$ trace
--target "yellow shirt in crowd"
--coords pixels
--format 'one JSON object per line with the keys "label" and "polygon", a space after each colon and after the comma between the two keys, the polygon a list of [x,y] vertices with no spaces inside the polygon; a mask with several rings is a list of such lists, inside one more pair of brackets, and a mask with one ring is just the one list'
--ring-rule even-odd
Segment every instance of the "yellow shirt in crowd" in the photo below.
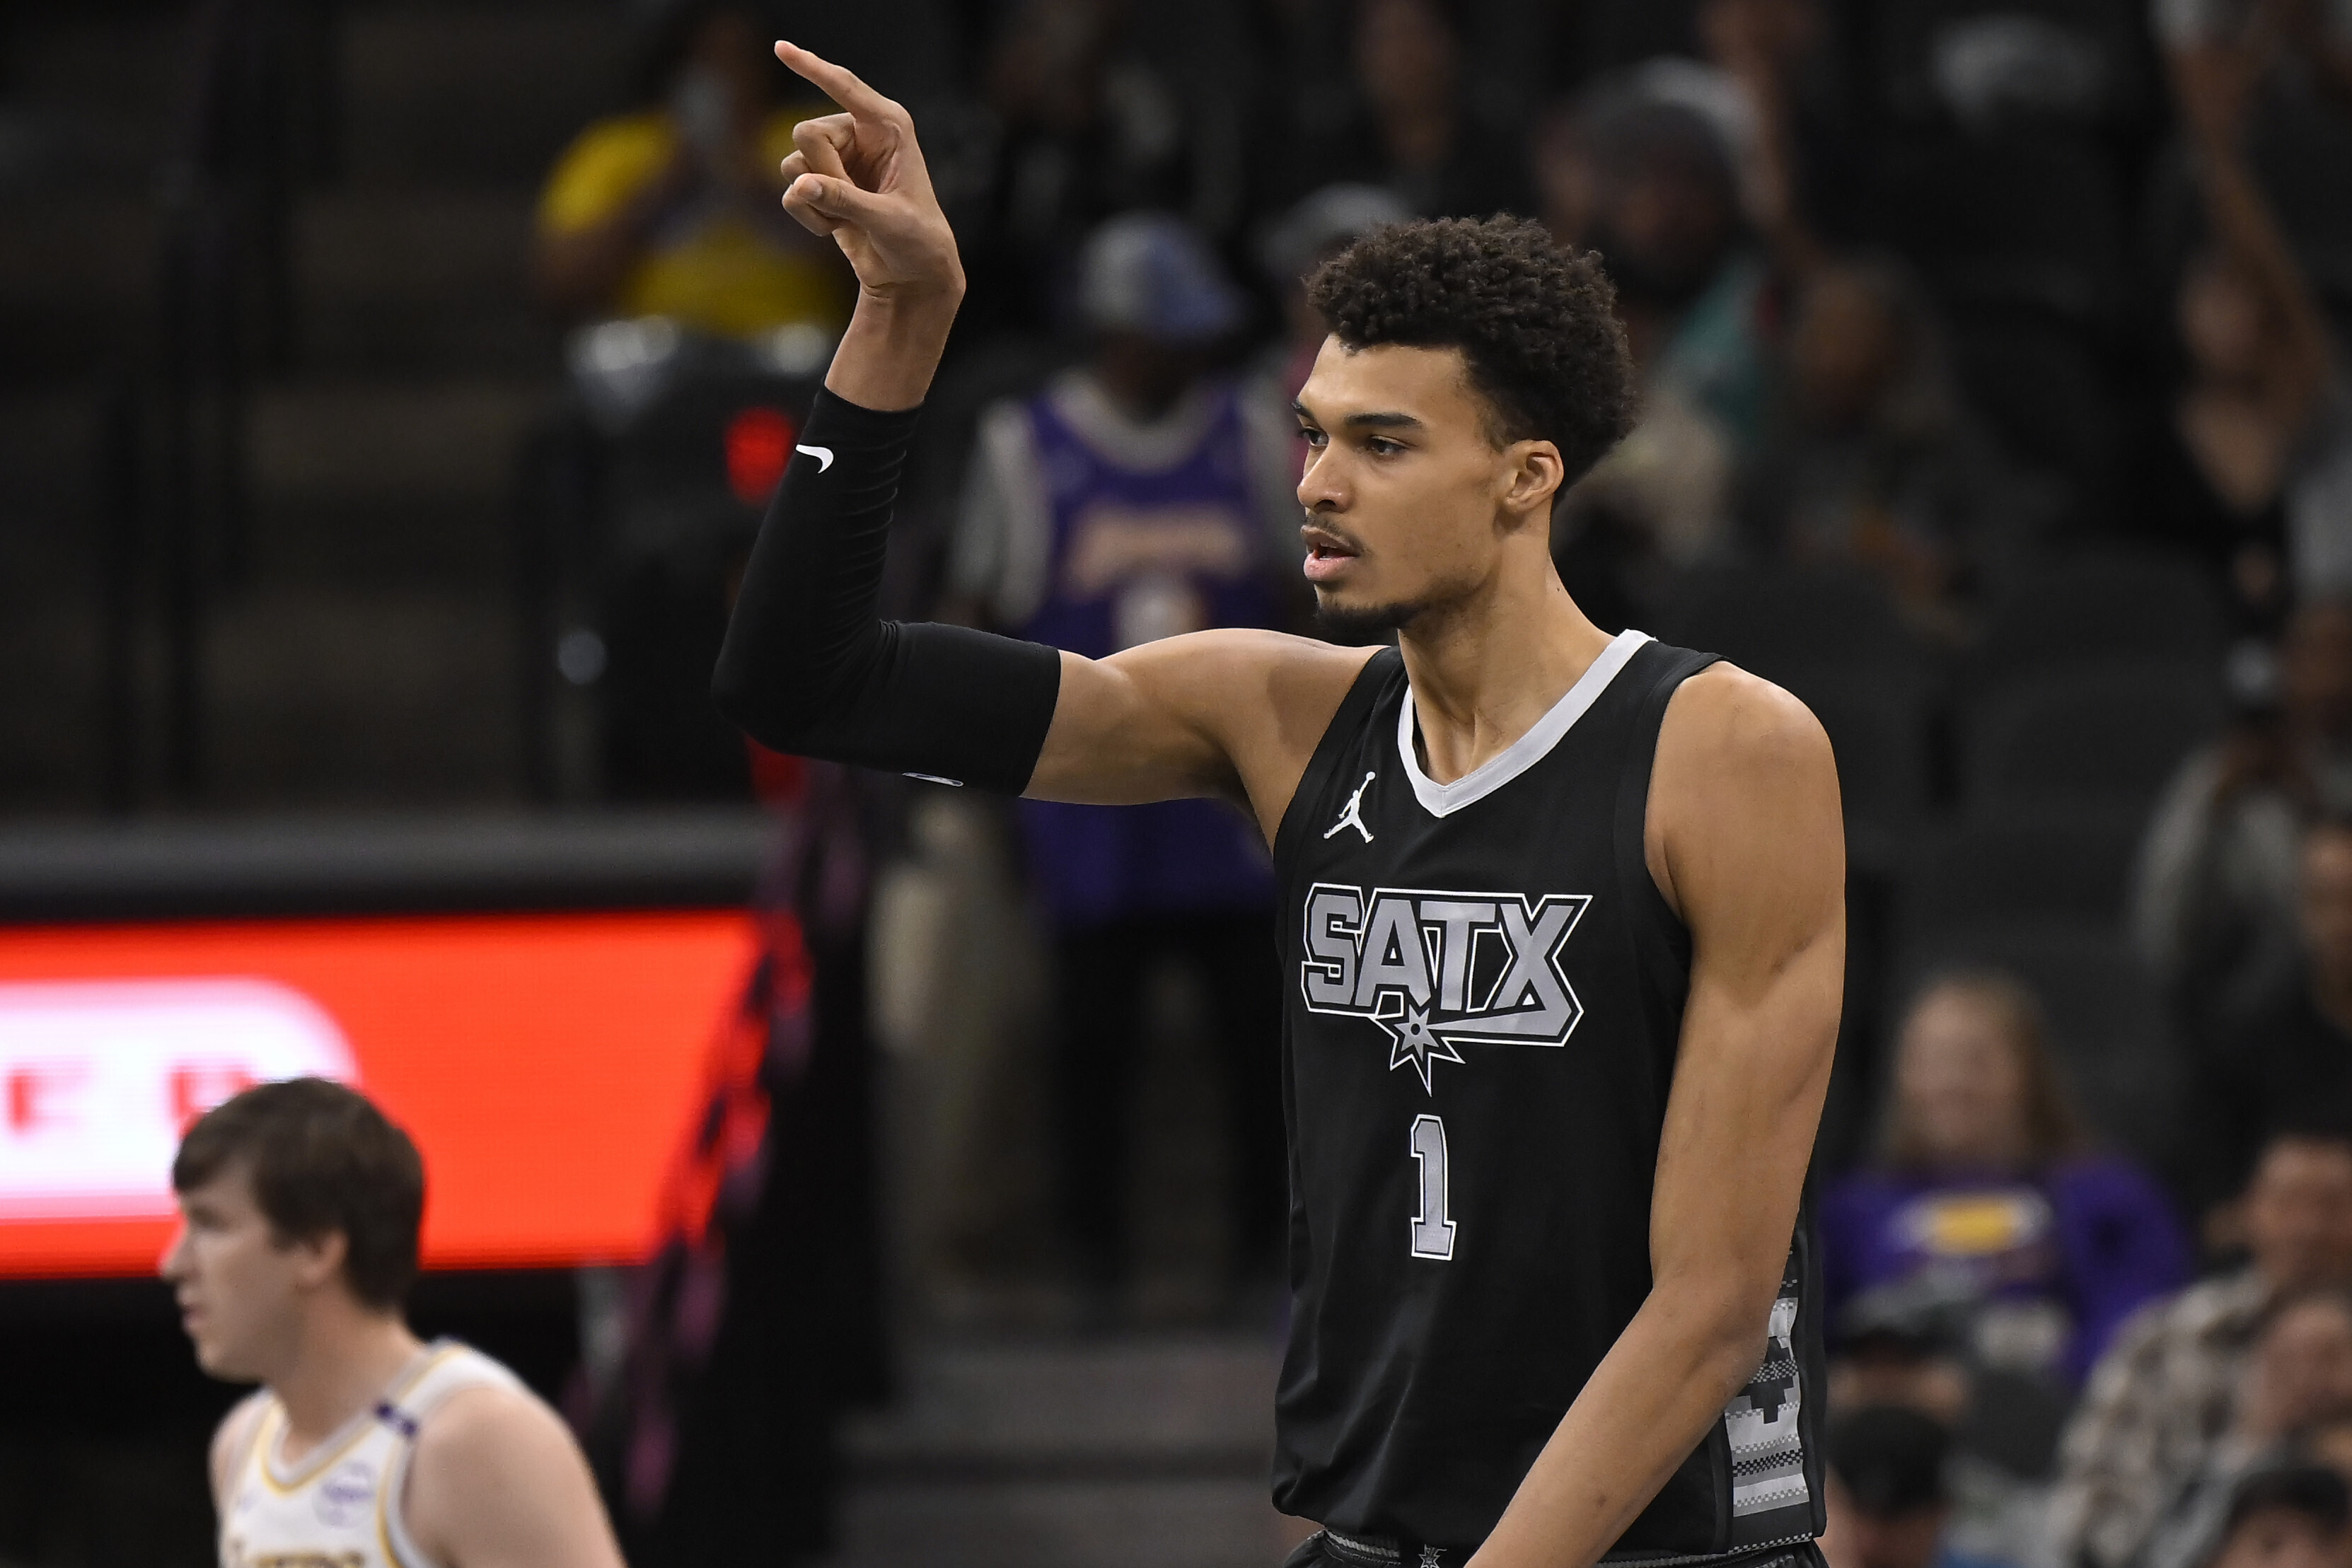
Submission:
{"label": "yellow shirt in crowd", "polygon": [[[822,250],[779,209],[771,228],[736,210],[691,211],[662,225],[609,306],[612,316],[666,316],[701,330],[739,337],[803,321],[837,331],[845,325],[850,300],[842,268],[826,243]],[[542,233],[560,235],[592,227],[621,209],[669,165],[680,141],[670,115],[655,110],[599,120],[582,132],[558,161],[541,198],[537,220]],[[772,112],[761,128],[762,155],[773,164],[793,152],[792,130],[803,119],[826,109]]]}

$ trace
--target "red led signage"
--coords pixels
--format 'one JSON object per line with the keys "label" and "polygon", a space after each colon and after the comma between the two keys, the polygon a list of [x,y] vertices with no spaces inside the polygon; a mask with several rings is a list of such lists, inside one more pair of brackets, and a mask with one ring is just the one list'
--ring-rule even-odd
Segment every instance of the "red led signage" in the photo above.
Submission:
{"label": "red led signage", "polygon": [[429,1186],[424,1244],[428,1267],[508,1267],[633,1260],[652,1244],[659,1183],[693,1113],[710,1047],[752,959],[752,930],[740,913],[685,913],[417,917],[0,929],[0,1276],[142,1273],[152,1268],[173,1228],[168,1167],[181,1129],[192,1116],[252,1081],[313,1073],[355,1082],[411,1132],[424,1150]]}

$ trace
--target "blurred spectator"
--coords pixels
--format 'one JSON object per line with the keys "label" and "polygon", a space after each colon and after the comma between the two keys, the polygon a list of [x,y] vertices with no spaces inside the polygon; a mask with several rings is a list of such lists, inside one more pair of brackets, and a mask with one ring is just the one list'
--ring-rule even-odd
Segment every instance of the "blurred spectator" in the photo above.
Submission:
{"label": "blurred spectator", "polygon": [[1204,183],[1223,183],[1229,176],[1202,166],[1207,149],[1179,84],[1134,45],[1128,6],[1119,0],[1016,0],[981,73],[996,142],[986,210],[960,239],[971,287],[965,315],[977,324],[1022,331],[1060,332],[1079,327],[1069,311],[1080,248],[1090,230],[1117,214],[1141,207],[1186,212]]}
{"label": "blurred spectator", "polygon": [[1951,1435],[1944,1424],[1917,1409],[1879,1404],[1857,1407],[1833,1418],[1829,1430],[1829,1528],[1821,1544],[1830,1568],[1994,1568],[1988,1561],[1954,1552],[1946,1539],[1953,1508],[1946,1474],[1951,1453]]}
{"label": "blurred spectator", "polygon": [[2136,942],[2186,1015],[2207,1024],[2243,999],[2247,988],[2292,967],[2296,950],[2299,859],[2305,825],[2326,815],[2352,813],[2352,599],[2334,595],[2303,603],[2288,622],[2276,657],[2276,707],[2246,715],[2219,741],[2183,761],[2150,821],[2135,876],[2131,917]]}
{"label": "blurred spectator", "polygon": [[2352,1413],[2324,1416],[2304,1431],[2302,1448],[2314,1461],[2327,1466],[2352,1485]]}
{"label": "blurred spectator", "polygon": [[2352,1283],[2352,1142],[2283,1135],[2265,1146],[2243,1200],[2243,1236],[2252,1259],[2238,1273],[2200,1282],[2144,1309],[2123,1325],[2094,1371],[2063,1444],[2061,1480],[2052,1501],[2050,1532],[2057,1561],[2094,1568],[2124,1568],[2137,1560],[2173,1498],[2200,1471],[2234,1416],[2238,1381],[2247,1351],[2274,1302],[2294,1292]]}
{"label": "blurred spectator", "polygon": [[2049,1052],[2038,1005],[2020,983],[2001,974],[1955,974],[1929,983],[1913,1003],[1899,1030],[1881,1155],[1874,1167],[1838,1180],[1823,1196],[1822,1227],[1828,1309],[1834,1319],[1860,1294],[1912,1282],[1927,1283],[1965,1309],[1967,1344],[1978,1364],[2077,1384],[2123,1321],[2149,1299],[2174,1290],[2188,1277],[2188,1249],[2154,1184],[2126,1161],[2089,1155]]}
{"label": "blurred spectator", "polygon": [[2187,266],[2177,297],[2177,324],[2188,377],[2140,474],[2144,491],[2135,515],[2151,535],[2197,549],[2227,569],[2243,613],[2255,623],[2274,622],[2288,596],[2343,591],[2352,581],[2352,398],[2333,355],[2327,322],[2244,157],[2244,110],[2257,66],[2252,55],[2218,42],[2181,59],[2176,78],[2208,222],[2209,244]]}
{"label": "blurred spectator", "polygon": [[[1733,124],[1741,115],[1724,102],[1728,82],[1689,62],[1659,62],[1595,88],[1570,111],[1547,120],[1534,144],[1544,220],[1563,245],[1598,249],[1605,260],[1644,386],[1642,422],[1561,502],[1563,570],[1586,597],[1640,599],[1643,576],[1719,554],[1727,547],[1733,472],[1763,434],[1768,400],[1771,266],[1744,218]],[[1571,557],[1579,550],[1602,558],[1589,570]],[[1605,585],[1580,581],[1606,574]]]}
{"label": "blurred spectator", "polygon": [[2209,1200],[2235,1191],[2265,1138],[2284,1131],[2307,1131],[2352,1137],[2352,824],[2332,820],[2314,827],[2304,837],[2300,856],[2298,914],[2304,963],[2273,991],[2216,1029],[2201,1048],[2200,1082],[2193,1134],[2199,1140],[2203,1197]]}
{"label": "blurred spectator", "polygon": [[[2352,103],[2352,10],[2326,0],[2156,0],[2153,9],[2157,33],[2173,76],[2190,98],[2218,95],[2252,99],[2249,117],[2263,120],[2263,139],[2288,170],[2340,155]],[[2347,197],[2339,180],[2298,193],[2332,197],[2332,211],[2294,214],[2320,221],[2325,232],[2296,235],[2306,254],[2340,232]]]}
{"label": "blurred spectator", "polygon": [[1486,119],[1482,99],[1465,94],[1459,21],[1448,0],[1355,0],[1350,37],[1357,95],[1349,113],[1328,126],[1306,128],[1290,187],[1295,192],[1341,182],[1383,185],[1419,215],[1484,217],[1504,211],[1525,212],[1529,205],[1525,144],[1517,128]]}
{"label": "blurred spectator", "polygon": [[1786,384],[1776,411],[1774,436],[1740,476],[1743,531],[1766,553],[1803,559],[1851,561],[1884,578],[1914,622],[1950,641],[1959,634],[1952,599],[1957,589],[1980,576],[2000,524],[2017,509],[2011,487],[2002,484],[1998,455],[1965,417],[1944,362],[1933,310],[1917,282],[1898,261],[1880,258],[1827,262],[1812,270],[1799,296],[1785,346]]}
{"label": "blurred spectator", "polygon": [[[1766,257],[1748,243],[1732,149],[1717,121],[1688,104],[1662,96],[1638,76],[1598,89],[1583,106],[1570,141],[1546,142],[1546,155],[1583,160],[1591,193],[1582,232],[1554,230],[1562,242],[1601,250],[1614,285],[1631,345],[1655,393],[1667,389],[1718,425],[1735,449],[1744,449],[1760,432],[1766,390],[1764,289],[1769,275]],[[1548,190],[1573,184],[1576,179],[1555,171],[1544,180]],[[1555,224],[1577,214],[1554,214]]]}
{"label": "blurred spectator", "polygon": [[2342,1478],[2328,1468],[2294,1464],[2248,1477],[2231,1500],[2221,1541],[2207,1563],[2207,1568],[2339,1568],[2343,1561],[2348,1490]]}
{"label": "blurred spectator", "polygon": [[1307,381],[1328,329],[1307,302],[1304,279],[1321,263],[1369,232],[1415,215],[1402,199],[1381,186],[1339,183],[1318,189],[1299,201],[1265,231],[1259,247],[1261,266],[1281,298],[1283,337],[1269,349],[1265,371],[1267,395],[1276,397],[1285,411]]}
{"label": "blurred spectator", "polygon": [[821,99],[792,110],[774,106],[781,89],[800,85],[772,57],[765,26],[755,9],[726,0],[685,0],[670,6],[655,26],[639,69],[644,108],[588,126],[559,159],[540,201],[534,267],[538,292],[551,309],[569,319],[660,315],[712,333],[740,336],[802,322],[837,331],[847,319],[852,282],[831,240],[811,235],[782,212],[779,163],[793,152],[792,129],[802,118],[831,111]]}
{"label": "blurred spectator", "polygon": [[2230,1427],[2216,1443],[2200,1474],[2184,1489],[2153,1538],[2145,1568],[2198,1568],[2225,1539],[2237,1496],[2262,1472],[2294,1464],[2300,1441],[2327,1423],[2352,1417],[2352,1300],[2333,1289],[2288,1297],[2273,1309],[2247,1360]]}
{"label": "blurred spectator", "polygon": [[[1204,375],[1207,349],[1240,324],[1240,302],[1201,239],[1173,217],[1148,214],[1111,221],[1087,244],[1079,303],[1097,337],[1091,360],[1025,402],[996,405],[984,416],[951,570],[954,588],[997,626],[1095,658],[1204,626],[1276,626],[1286,618],[1279,566],[1297,551],[1295,434],[1268,432],[1233,382]],[[1269,860],[1254,827],[1221,802],[1187,800],[1137,808],[1023,801],[1030,868],[1057,938],[1059,1119],[1064,1220],[1085,1284],[1107,1293],[1124,1274],[1123,1215],[1129,1102],[1148,973],[1164,957],[1184,957],[1202,974],[1225,1063],[1239,1169],[1233,1187],[1240,1264],[1245,1271],[1273,1268],[1285,1209]]]}
{"label": "blurred spectator", "polygon": [[1751,221],[1775,246],[1790,240],[1803,246],[1818,232],[1850,239],[1862,226],[1853,204],[1865,192],[1863,152],[1852,132],[1842,65],[1832,55],[1836,34],[1819,0],[1701,0],[1693,17],[1702,57],[1734,90],[1728,101],[1745,126],[1739,165],[1743,192]]}

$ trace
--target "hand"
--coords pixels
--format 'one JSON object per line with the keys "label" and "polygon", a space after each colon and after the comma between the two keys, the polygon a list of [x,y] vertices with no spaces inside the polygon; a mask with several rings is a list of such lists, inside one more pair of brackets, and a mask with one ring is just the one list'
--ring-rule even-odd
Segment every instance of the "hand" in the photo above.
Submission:
{"label": "hand", "polygon": [[931,185],[908,111],[870,88],[853,73],[788,42],[778,41],[774,51],[782,63],[827,94],[847,112],[801,121],[794,129],[795,152],[782,162],[784,209],[811,232],[832,236],[851,266],[865,295],[887,302],[906,298],[960,298],[965,284],[953,235]]}

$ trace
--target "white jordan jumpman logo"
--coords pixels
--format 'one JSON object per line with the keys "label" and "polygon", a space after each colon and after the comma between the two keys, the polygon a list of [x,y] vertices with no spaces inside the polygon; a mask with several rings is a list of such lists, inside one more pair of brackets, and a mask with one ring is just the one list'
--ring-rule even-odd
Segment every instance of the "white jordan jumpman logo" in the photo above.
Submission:
{"label": "white jordan jumpman logo", "polygon": [[1343,829],[1353,827],[1360,833],[1366,843],[1373,841],[1374,836],[1363,821],[1360,814],[1361,800],[1365,791],[1377,777],[1376,771],[1368,771],[1363,779],[1350,797],[1341,815],[1322,837],[1328,841]]}

